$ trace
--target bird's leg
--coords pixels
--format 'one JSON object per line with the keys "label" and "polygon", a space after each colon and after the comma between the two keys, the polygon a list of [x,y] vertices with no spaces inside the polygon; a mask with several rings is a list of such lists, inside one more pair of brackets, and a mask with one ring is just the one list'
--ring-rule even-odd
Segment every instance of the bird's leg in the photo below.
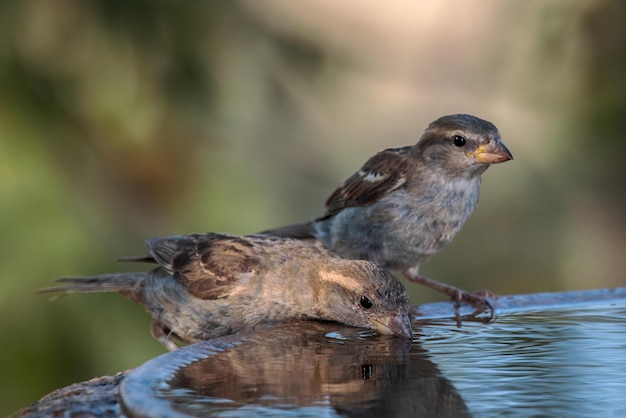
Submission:
{"label": "bird's leg", "polygon": [[154,320],[153,320],[151,324],[151,333],[154,338],[158,341],[165,346],[168,351],[173,351],[179,348],[170,337],[171,331],[165,327],[160,323]]}
{"label": "bird's leg", "polygon": [[486,309],[490,309],[490,318],[493,318],[495,314],[495,310],[493,305],[487,298],[489,297],[496,298],[497,296],[491,292],[486,290],[470,293],[457,288],[420,275],[417,267],[407,269],[403,272],[404,276],[409,280],[426,286],[434,290],[447,294],[455,303],[457,308],[458,308],[461,302],[466,302],[482,312]]}

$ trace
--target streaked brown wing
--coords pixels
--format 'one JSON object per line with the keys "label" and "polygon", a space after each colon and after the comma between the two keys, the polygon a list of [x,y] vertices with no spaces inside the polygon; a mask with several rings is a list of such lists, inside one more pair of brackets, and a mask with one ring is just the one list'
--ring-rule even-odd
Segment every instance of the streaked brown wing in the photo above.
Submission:
{"label": "streaked brown wing", "polygon": [[347,207],[362,206],[368,206],[387,194],[405,184],[408,165],[407,155],[413,147],[408,145],[403,147],[391,148],[381,151],[372,157],[354,174],[333,192],[326,202],[326,216],[330,216]]}
{"label": "streaked brown wing", "polygon": [[163,238],[153,238],[146,241],[151,254],[161,266],[166,271],[185,284],[189,293],[194,296],[203,299],[215,299],[227,296],[242,278],[256,274],[260,266],[260,260],[253,249],[255,244],[246,238],[220,234],[209,233]]}

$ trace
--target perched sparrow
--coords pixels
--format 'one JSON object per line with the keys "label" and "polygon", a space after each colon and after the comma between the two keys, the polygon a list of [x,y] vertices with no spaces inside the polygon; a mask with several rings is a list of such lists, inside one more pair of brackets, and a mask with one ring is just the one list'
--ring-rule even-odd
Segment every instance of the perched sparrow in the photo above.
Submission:
{"label": "perched sparrow", "polygon": [[462,300],[475,304],[491,306],[484,296],[464,292],[456,288],[418,275],[419,266],[451,242],[477,204],[482,174],[492,164],[508,161],[514,158],[501,140],[497,128],[489,122],[467,114],[457,114],[442,117],[431,123],[415,145],[386,149],[371,157],[362,167],[331,194],[326,203],[326,215],[310,222],[267,231],[263,233],[300,238],[316,238],[329,249],[346,258],[373,261],[381,267],[402,272],[409,279],[446,293],[457,302]]}
{"label": "perched sparrow", "polygon": [[260,235],[243,237],[212,233],[147,239],[150,256],[121,259],[127,261],[156,262],[160,266],[149,272],[134,272],[58,279],[67,285],[42,289],[39,292],[116,292],[133,301],[144,305],[153,318],[151,334],[169,350],[178,348],[171,337],[186,343],[191,343],[275,323],[301,319],[314,319],[335,321],[354,326],[374,329],[382,334],[392,334],[411,338],[412,332],[408,313],[410,305],[405,288],[392,274],[370,262],[343,259],[327,250],[320,244],[287,238]]}

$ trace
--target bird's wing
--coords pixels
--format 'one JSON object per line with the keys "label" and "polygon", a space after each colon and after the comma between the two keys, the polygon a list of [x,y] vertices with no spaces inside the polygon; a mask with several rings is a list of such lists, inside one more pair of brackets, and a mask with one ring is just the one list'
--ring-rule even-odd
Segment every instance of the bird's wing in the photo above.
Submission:
{"label": "bird's wing", "polygon": [[344,208],[358,206],[368,206],[387,194],[405,184],[409,161],[407,157],[413,146],[405,146],[382,150],[365,162],[361,169],[350,177],[330,195],[326,203],[326,217],[334,215]]}
{"label": "bird's wing", "polygon": [[227,296],[240,280],[256,274],[261,264],[259,257],[255,255],[254,243],[246,238],[212,233],[162,238],[152,238],[146,241],[150,253],[163,269],[185,285],[188,292],[195,297],[203,299],[215,299]]}

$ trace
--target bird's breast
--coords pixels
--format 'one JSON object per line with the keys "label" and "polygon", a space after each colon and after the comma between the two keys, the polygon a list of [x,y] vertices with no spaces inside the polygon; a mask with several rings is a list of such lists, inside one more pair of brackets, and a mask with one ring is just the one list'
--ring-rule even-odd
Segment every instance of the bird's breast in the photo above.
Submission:
{"label": "bird's breast", "polygon": [[406,213],[405,217],[415,230],[430,234],[434,237],[441,235],[442,239],[452,238],[473,211],[478,201],[479,189],[479,183],[467,181],[448,182],[431,187],[426,191],[415,195],[407,194],[406,203],[403,209]]}
{"label": "bird's breast", "polygon": [[415,190],[399,189],[372,205],[365,207],[346,208],[331,219],[319,236],[329,248],[347,258],[370,260],[385,268],[399,270],[418,265],[426,261],[433,255],[450,243],[474,209],[478,200],[480,181],[459,180],[451,182],[442,182]]}

